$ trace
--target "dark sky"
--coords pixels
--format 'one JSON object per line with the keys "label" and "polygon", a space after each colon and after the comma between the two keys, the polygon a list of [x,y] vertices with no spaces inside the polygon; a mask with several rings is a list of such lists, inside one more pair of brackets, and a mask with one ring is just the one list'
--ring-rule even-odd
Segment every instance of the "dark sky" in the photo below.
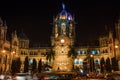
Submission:
{"label": "dark sky", "polygon": [[78,42],[86,40],[91,39],[97,36],[101,33],[103,33],[105,29],[105,25],[112,28],[113,30],[114,24],[120,14],[120,2],[109,0],[110,1],[100,0],[59,0],[18,0],[14,1],[10,0],[7,1],[3,0],[4,1],[0,2],[0,15],[2,18],[2,19],[6,20],[8,27],[8,33],[9,35],[12,31],[16,30],[19,32],[22,30],[27,35],[30,40],[30,41],[37,42],[43,42],[48,43],[46,42],[50,41],[50,37],[52,30],[51,30],[53,26],[51,25],[53,18],[53,16],[56,16],[62,9],[62,4],[63,2],[66,6],[66,10],[75,16],[76,26],[76,30],[77,40]]}

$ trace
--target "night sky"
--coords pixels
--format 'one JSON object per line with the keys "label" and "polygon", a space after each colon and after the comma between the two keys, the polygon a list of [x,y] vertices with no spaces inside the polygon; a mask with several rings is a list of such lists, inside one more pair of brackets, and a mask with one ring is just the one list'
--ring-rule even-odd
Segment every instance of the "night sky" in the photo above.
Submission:
{"label": "night sky", "polygon": [[10,0],[8,1],[2,0],[4,1],[0,2],[0,15],[3,20],[6,20],[8,28],[8,35],[10,35],[14,30],[18,30],[16,31],[19,32],[23,31],[28,37],[32,42],[36,42],[43,43],[41,42],[48,43],[49,43],[52,30],[52,24],[53,16],[56,16],[62,9],[62,4],[63,2],[66,6],[66,10],[75,16],[76,27],[76,31],[77,41],[80,42],[92,39],[95,37],[95,38],[105,31],[105,25],[106,25],[112,29],[114,29],[114,23],[116,22],[120,15],[120,2],[100,0],[62,0],[39,0],[18,0],[14,1]]}

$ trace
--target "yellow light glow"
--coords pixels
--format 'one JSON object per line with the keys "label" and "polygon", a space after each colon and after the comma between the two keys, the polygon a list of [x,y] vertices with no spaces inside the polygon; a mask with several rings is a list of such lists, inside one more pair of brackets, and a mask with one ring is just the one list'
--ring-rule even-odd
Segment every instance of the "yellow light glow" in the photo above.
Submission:
{"label": "yellow light glow", "polygon": [[120,47],[116,45],[115,48],[116,48]]}
{"label": "yellow light glow", "polygon": [[14,53],[15,53],[15,51],[11,52]]}
{"label": "yellow light glow", "polygon": [[4,50],[1,52],[5,53],[7,51]]}
{"label": "yellow light glow", "polygon": [[90,57],[93,57],[93,55],[90,55]]}

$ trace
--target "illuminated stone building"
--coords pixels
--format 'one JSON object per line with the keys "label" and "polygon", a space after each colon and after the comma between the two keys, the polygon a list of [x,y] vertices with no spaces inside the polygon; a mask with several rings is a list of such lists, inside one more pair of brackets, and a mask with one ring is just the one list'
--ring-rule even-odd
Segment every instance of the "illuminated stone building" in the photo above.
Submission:
{"label": "illuminated stone building", "polygon": [[[51,46],[45,47],[47,46],[41,47],[42,46],[36,47],[30,47],[29,39],[23,32],[19,34],[17,34],[17,31],[14,31],[10,40],[8,40],[6,39],[7,29],[6,23],[2,23],[4,22],[0,19],[0,70],[3,71],[9,71],[12,59],[16,59],[19,56],[22,62],[21,70],[23,70],[24,66],[24,61],[26,56],[30,57],[29,58],[30,65],[32,65],[32,60],[36,58],[37,64],[40,59],[41,59],[44,65],[44,63],[47,63],[49,64],[53,67],[52,70],[55,71],[59,70],[64,71],[70,71],[77,68],[82,72],[84,69],[86,65],[88,69],[90,69],[90,65],[95,66],[93,69],[94,71],[99,72],[100,72],[101,68],[100,63],[101,58],[105,58],[104,59],[110,58],[110,60],[114,57],[116,57],[119,61],[120,57],[120,35],[120,20],[116,23],[115,27],[116,29],[116,33],[115,33],[112,31],[106,31],[104,35],[103,33],[101,37],[100,35],[98,41],[99,45],[90,45],[82,46],[84,45],[76,46],[75,43],[75,37],[77,37],[75,34],[75,20],[73,15],[66,11],[65,6],[64,4],[62,10],[53,20],[53,27],[51,36]],[[51,48],[55,52],[55,56],[54,54],[55,59],[53,59],[50,61],[47,60],[46,57],[47,54],[50,54]],[[72,57],[74,56],[68,57],[69,52],[71,49],[71,47],[74,48],[75,52],[77,53],[77,57],[75,58]],[[91,64],[89,58],[93,59],[93,61]],[[116,34],[116,36],[113,35]],[[85,64],[86,63],[88,64]]]}

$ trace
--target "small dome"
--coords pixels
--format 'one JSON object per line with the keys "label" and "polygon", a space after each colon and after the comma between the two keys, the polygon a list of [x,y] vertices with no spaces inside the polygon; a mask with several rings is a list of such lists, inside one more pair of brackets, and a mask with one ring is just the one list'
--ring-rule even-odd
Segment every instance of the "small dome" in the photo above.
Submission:
{"label": "small dome", "polygon": [[56,20],[61,19],[66,20],[64,19],[71,20],[73,19],[71,14],[66,11],[65,9],[65,5],[62,4],[63,9],[62,10],[58,15],[57,14]]}

